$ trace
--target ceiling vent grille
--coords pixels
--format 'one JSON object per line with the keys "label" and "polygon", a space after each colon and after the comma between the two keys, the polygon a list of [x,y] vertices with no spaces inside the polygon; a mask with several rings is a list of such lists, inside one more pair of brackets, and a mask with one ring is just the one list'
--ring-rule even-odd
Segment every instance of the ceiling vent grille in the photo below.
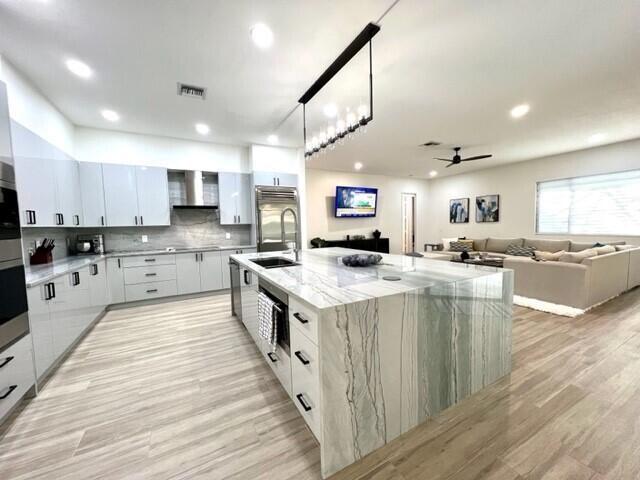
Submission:
{"label": "ceiling vent grille", "polygon": [[429,141],[423,144],[422,145],[422,146],[429,147],[433,146],[437,146],[441,145],[441,142],[433,141]]}
{"label": "ceiling vent grille", "polygon": [[179,83],[177,85],[177,92],[179,96],[183,96],[193,98],[197,98],[203,100],[206,98],[206,88]]}

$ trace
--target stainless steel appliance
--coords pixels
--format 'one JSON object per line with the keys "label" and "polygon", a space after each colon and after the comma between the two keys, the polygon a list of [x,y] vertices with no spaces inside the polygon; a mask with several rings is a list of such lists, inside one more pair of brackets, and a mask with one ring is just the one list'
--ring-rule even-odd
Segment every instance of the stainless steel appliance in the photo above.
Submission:
{"label": "stainless steel appliance", "polygon": [[256,240],[258,252],[280,251],[289,249],[295,245],[295,249],[300,249],[302,245],[298,245],[300,236],[299,227],[299,201],[297,189],[293,187],[265,186],[257,186],[255,190],[256,206]]}
{"label": "stainless steel appliance", "polygon": [[290,357],[290,330],[288,315],[288,295],[281,289],[270,282],[260,278],[259,281],[259,291],[269,296],[271,300],[275,303],[274,313],[277,324],[277,345]]}
{"label": "stainless steel appliance", "polygon": [[28,309],[21,241],[20,226],[20,220],[11,146],[9,117],[5,85],[0,81],[0,352],[29,332]]}
{"label": "stainless steel appliance", "polygon": [[78,235],[75,247],[76,254],[86,254],[93,255],[104,254],[104,236],[101,234],[97,234],[93,235]]}
{"label": "stainless steel appliance", "polygon": [[229,262],[230,274],[231,292],[231,296],[232,314],[236,316],[240,320],[242,320],[241,295],[241,287],[242,289],[241,280],[240,267],[238,263],[231,259]]}

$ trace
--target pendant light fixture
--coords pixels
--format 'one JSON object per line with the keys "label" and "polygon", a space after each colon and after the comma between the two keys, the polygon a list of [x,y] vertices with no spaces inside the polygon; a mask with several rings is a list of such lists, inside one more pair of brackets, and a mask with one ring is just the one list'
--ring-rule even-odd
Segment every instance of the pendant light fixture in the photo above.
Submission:
{"label": "pendant light fixture", "polygon": [[[361,127],[366,126],[373,118],[373,86],[372,63],[372,39],[380,30],[380,26],[369,22],[361,32],[343,51],[302,96],[298,101],[303,107],[303,133],[306,158],[328,147],[333,148],[336,141],[352,135]],[[368,105],[362,104],[355,106],[354,110],[348,109],[345,119],[337,119],[336,123],[308,139],[307,137],[306,104],[345,66],[349,63],[358,52],[368,44],[369,48],[369,100]]]}

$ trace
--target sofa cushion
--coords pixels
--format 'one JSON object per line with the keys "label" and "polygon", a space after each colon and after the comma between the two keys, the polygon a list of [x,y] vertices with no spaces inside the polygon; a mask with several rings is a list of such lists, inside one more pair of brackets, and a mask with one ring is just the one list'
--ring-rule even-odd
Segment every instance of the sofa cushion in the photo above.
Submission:
{"label": "sofa cushion", "polygon": [[592,257],[597,256],[597,250],[593,249],[587,249],[579,252],[567,252],[559,258],[559,262],[572,263],[581,263],[584,259]]}
{"label": "sofa cushion", "polygon": [[507,247],[505,254],[512,256],[533,257],[535,250],[532,246],[520,246],[512,244]]}
{"label": "sofa cushion", "polygon": [[639,247],[632,245],[628,245],[625,244],[621,245],[614,245],[614,248],[617,250],[615,251],[620,251],[638,248]]}
{"label": "sofa cushion", "polygon": [[595,243],[596,242],[577,242],[571,241],[570,243],[570,247],[569,251],[572,252],[580,252],[584,250],[592,248]]}
{"label": "sofa cushion", "polygon": [[548,261],[558,261],[560,257],[566,253],[566,251],[562,250],[558,252],[535,251],[534,255],[537,260]]}
{"label": "sofa cushion", "polygon": [[461,240],[459,241],[455,241],[450,243],[450,247],[449,250],[453,252],[459,252],[472,251],[473,249],[473,241],[471,240]]}
{"label": "sofa cushion", "polygon": [[523,246],[523,238],[488,238],[487,240],[486,251],[488,252],[505,253],[509,245]]}
{"label": "sofa cushion", "polygon": [[616,247],[612,245],[603,245],[605,246],[595,247],[594,248],[597,252],[598,255],[603,255],[616,252]]}
{"label": "sofa cushion", "polygon": [[443,238],[442,241],[443,246],[444,250],[449,250],[450,248],[450,243],[453,242],[458,241],[458,238],[456,237],[452,238]]}
{"label": "sofa cushion", "polygon": [[481,252],[486,250],[487,238],[483,238],[485,239],[474,239],[473,242],[473,248],[475,251],[479,251]]}
{"label": "sofa cushion", "polygon": [[534,250],[554,253],[562,250],[569,251],[570,247],[570,240],[537,239],[524,239],[524,246],[529,246],[534,248]]}

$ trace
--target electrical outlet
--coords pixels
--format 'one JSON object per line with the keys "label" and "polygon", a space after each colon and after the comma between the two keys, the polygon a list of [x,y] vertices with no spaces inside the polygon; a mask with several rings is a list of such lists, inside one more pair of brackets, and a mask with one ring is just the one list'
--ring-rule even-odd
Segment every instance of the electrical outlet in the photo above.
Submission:
{"label": "electrical outlet", "polygon": [[225,236],[227,240],[230,239],[231,239],[231,234],[230,232],[226,232],[225,235]]}
{"label": "electrical outlet", "polygon": [[142,243],[147,243],[148,241],[148,235],[142,235],[141,238]]}

